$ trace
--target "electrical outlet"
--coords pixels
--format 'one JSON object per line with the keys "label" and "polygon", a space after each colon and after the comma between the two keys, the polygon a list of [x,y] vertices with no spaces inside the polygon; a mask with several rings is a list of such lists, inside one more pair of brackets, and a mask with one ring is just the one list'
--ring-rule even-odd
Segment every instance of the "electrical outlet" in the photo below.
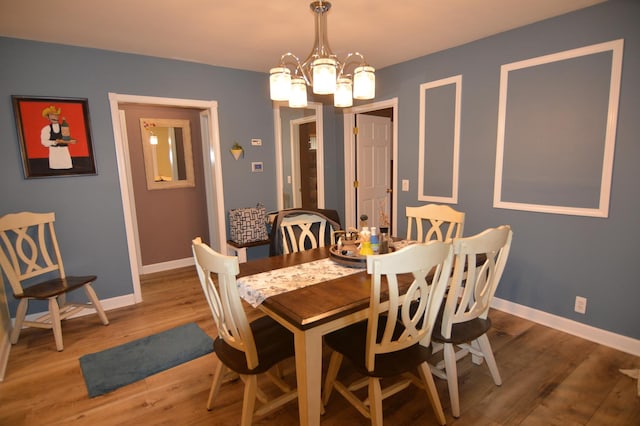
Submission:
{"label": "electrical outlet", "polygon": [[577,296],[576,296],[574,308],[575,312],[582,313],[580,314],[584,314],[586,313],[587,299],[583,297]]}
{"label": "electrical outlet", "polygon": [[405,179],[403,180],[402,181],[402,191],[406,192],[409,191],[409,180]]}

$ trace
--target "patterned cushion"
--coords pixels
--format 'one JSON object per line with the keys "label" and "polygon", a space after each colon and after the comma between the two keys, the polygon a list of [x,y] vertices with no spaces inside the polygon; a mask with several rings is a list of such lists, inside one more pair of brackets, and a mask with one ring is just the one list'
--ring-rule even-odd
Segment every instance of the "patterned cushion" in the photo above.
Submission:
{"label": "patterned cushion", "polygon": [[266,224],[266,208],[259,203],[256,207],[233,209],[229,211],[230,230],[231,240],[238,244],[243,244],[258,241],[268,240]]}

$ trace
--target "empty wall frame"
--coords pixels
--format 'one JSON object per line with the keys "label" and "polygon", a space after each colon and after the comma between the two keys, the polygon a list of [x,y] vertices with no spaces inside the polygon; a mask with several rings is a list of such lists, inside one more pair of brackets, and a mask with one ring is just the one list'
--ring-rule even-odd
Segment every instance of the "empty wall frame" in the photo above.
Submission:
{"label": "empty wall frame", "polygon": [[451,203],[457,203],[458,193],[458,174],[460,127],[460,104],[462,75],[451,77],[426,83],[420,85],[420,114],[418,184],[418,200],[425,201]]}
{"label": "empty wall frame", "polygon": [[604,217],[608,215],[622,65],[623,43],[622,39],[503,65],[501,73],[494,195],[494,207],[561,214]]}

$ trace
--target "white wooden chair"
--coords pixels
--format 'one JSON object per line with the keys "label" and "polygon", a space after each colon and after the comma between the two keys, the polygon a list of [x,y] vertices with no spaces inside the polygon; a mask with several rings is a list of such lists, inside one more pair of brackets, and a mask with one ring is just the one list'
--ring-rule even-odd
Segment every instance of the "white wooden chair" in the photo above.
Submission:
{"label": "white wooden chair", "polygon": [[[216,367],[206,409],[211,410],[225,376],[230,373],[239,375],[245,385],[240,425],[251,425],[254,418],[266,415],[297,397],[297,391],[289,386],[276,374],[270,370],[283,360],[294,356],[294,343],[293,334],[269,317],[265,316],[249,323],[239,295],[236,283],[236,276],[239,271],[238,257],[232,256],[225,256],[214,251],[197,237],[191,243],[200,282],[218,329],[218,336],[214,341],[214,352],[219,361]],[[280,396],[270,399],[258,386],[258,375],[265,373],[282,392]],[[216,288],[212,275],[217,276],[218,288]],[[263,404],[256,409],[256,398]]]}
{"label": "white wooden chair", "polygon": [[[325,382],[323,402],[326,406],[334,387],[340,393],[366,417],[370,417],[372,425],[383,425],[382,399],[395,394],[413,384],[425,389],[439,424],[445,424],[445,417],[427,360],[432,354],[430,344],[433,327],[444,296],[453,261],[452,248],[450,243],[434,241],[426,244],[414,244],[393,253],[367,257],[367,269],[371,277],[371,289],[369,319],[325,336],[325,342],[333,350]],[[350,384],[344,384],[336,379],[344,356],[365,378]],[[413,281],[408,291],[403,295],[398,294],[398,274],[413,274]],[[381,379],[402,376],[403,380],[394,383],[383,390],[380,383]],[[358,391],[368,385],[368,398],[363,399]],[[381,294],[388,288],[388,301],[381,299]],[[412,374],[417,369],[422,380]]]}
{"label": "white wooden chair", "polygon": [[[492,327],[488,315],[490,304],[500,280],[509,254],[512,237],[512,230],[507,224],[496,228],[491,228],[471,237],[457,239],[453,242],[455,261],[453,276],[446,301],[433,334],[434,352],[444,348],[443,360],[431,369],[436,376],[447,380],[453,416],[460,417],[460,408],[458,392],[457,361],[470,353],[475,364],[480,364],[485,360],[496,385],[501,385],[501,379],[486,332]],[[476,264],[475,268],[465,266]]]}
{"label": "white wooden chair", "polygon": [[[462,237],[465,218],[465,213],[456,210],[447,205],[428,204],[417,207],[406,207],[406,214],[408,222],[407,227],[407,240],[414,240],[420,242],[424,242],[432,240],[445,241],[449,242],[454,238]],[[413,229],[415,225],[415,234]]]}
{"label": "white wooden chair", "polygon": [[280,230],[282,239],[283,253],[292,253],[325,246],[327,227],[330,227],[331,244],[335,244],[334,237],[335,230],[331,225],[327,223],[327,219],[321,216],[312,214],[298,214],[284,217],[280,224]]}
{"label": "white wooden chair", "polygon": [[[104,325],[110,324],[91,283],[96,280],[96,275],[78,276],[66,276],[54,228],[55,213],[20,212],[6,215],[0,218],[0,264],[11,287],[14,297],[19,299],[15,322],[10,338],[12,344],[16,344],[23,326],[53,329],[57,351],[64,350],[61,321],[66,319],[84,309],[93,308]],[[25,320],[29,300],[48,300],[48,312],[32,320]],[[68,303],[66,297],[68,292],[83,288],[90,303]],[[2,283],[2,277],[0,273],[0,286]]]}

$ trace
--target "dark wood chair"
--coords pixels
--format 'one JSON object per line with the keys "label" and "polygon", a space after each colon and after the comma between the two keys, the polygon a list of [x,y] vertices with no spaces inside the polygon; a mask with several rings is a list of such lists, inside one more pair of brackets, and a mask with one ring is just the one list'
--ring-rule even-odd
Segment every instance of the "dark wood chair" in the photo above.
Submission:
{"label": "dark wood chair", "polygon": [[[270,214],[270,221],[271,225],[270,234],[270,248],[269,252],[270,256],[274,256],[283,254],[287,252],[302,251],[313,247],[312,239],[315,241],[316,246],[323,246],[335,244],[334,235],[335,232],[341,229],[340,219],[337,211],[325,209],[305,209],[295,208],[282,210]],[[293,232],[293,241],[291,238],[290,231],[283,232],[283,224],[291,221],[302,215],[311,215],[313,223],[308,228],[312,235],[311,239],[306,238],[301,227],[295,225],[290,227]],[[320,230],[321,223],[324,223],[323,231]],[[292,240],[297,248],[292,248]]]}
{"label": "dark wood chair", "polygon": [[[61,321],[85,309],[94,308],[103,325],[110,323],[91,284],[96,280],[96,275],[78,276],[66,276],[54,228],[55,213],[43,213],[21,212],[6,215],[0,218],[0,264],[11,287],[14,297],[19,299],[15,322],[10,338],[12,344],[16,344],[23,326],[53,329],[57,351],[64,350]],[[25,320],[29,300],[48,300],[48,312],[32,320]],[[66,299],[67,293],[83,288],[90,303],[69,303]]]}
{"label": "dark wood chair", "polygon": [[[501,385],[502,382],[489,340],[486,334],[492,325],[488,316],[490,304],[500,280],[509,254],[512,237],[512,230],[507,224],[499,227],[488,229],[474,236],[456,239],[453,243],[455,259],[454,271],[446,301],[439,315],[432,339],[434,343],[434,351],[444,350],[443,360],[431,369],[436,376],[447,380],[453,416],[460,417],[460,408],[458,392],[457,361],[471,353],[474,364],[480,364],[485,360],[496,385]],[[467,265],[476,265],[475,269]]]}
{"label": "dark wood chair", "polygon": [[[445,293],[453,262],[451,243],[433,241],[428,243],[411,245],[393,253],[367,257],[367,269],[371,277],[371,289],[369,319],[325,336],[325,342],[333,350],[325,382],[323,402],[326,406],[334,388],[356,407],[361,414],[371,419],[371,425],[383,425],[382,399],[395,394],[413,384],[425,389],[439,424],[445,424],[445,417],[430,369],[427,362],[432,353],[430,345],[432,330]],[[348,385],[337,380],[339,369],[345,357],[364,378]],[[398,282],[403,279],[413,281],[404,295],[399,294]],[[383,378],[402,377],[383,390],[380,383]],[[368,385],[368,398],[357,393]],[[383,298],[384,290],[388,290],[388,301]],[[413,374],[416,369],[419,373],[421,380]],[[400,277],[403,273],[412,275]]]}
{"label": "dark wood chair", "polygon": [[[271,370],[281,362],[294,356],[294,339],[292,333],[269,317],[262,317],[249,323],[241,301],[236,283],[236,277],[239,271],[238,257],[232,256],[225,256],[216,252],[198,238],[192,240],[192,247],[199,279],[218,329],[218,336],[214,341],[214,352],[219,360],[215,372],[206,408],[211,409],[226,375],[230,372],[240,376],[245,386],[241,425],[251,425],[254,417],[266,415],[297,397],[297,391],[286,384],[277,372]],[[270,399],[258,386],[258,376],[264,373],[282,392],[280,396]],[[256,409],[256,399],[263,404]],[[213,276],[217,277],[218,287],[214,284]]]}

